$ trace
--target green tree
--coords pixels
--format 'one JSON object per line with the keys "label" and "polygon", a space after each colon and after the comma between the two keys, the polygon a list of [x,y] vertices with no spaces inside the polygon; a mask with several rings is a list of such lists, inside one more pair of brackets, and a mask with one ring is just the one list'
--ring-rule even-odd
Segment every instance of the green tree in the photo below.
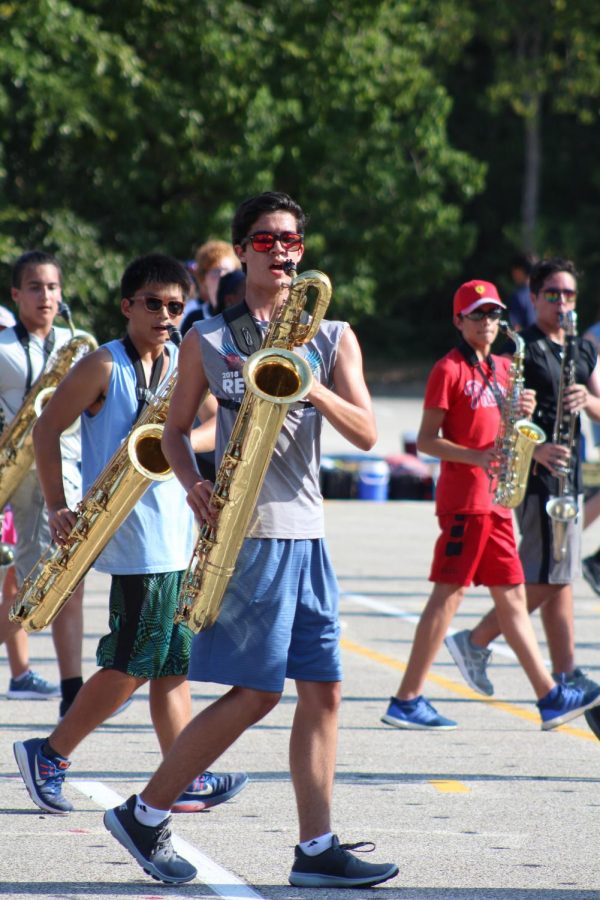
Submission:
{"label": "green tree", "polygon": [[350,5],[340,0],[309,0],[301,5],[211,0],[140,0],[69,2],[65,0],[25,0],[0,5],[3,39],[0,55],[0,260],[8,263],[16,251],[36,243],[53,248],[68,261],[68,285],[80,314],[103,338],[118,326],[115,297],[120,267],[132,255],[157,248],[186,258],[207,237],[227,237],[230,215],[241,198],[272,186],[295,194],[312,215],[307,263],[330,271],[335,285],[335,315],[352,317],[397,317],[405,344],[416,334],[425,299],[458,274],[476,239],[476,227],[463,219],[463,207],[483,188],[485,166],[451,144],[446,129],[453,104],[441,78],[440,56],[453,60],[470,35],[470,21],[452,1],[369,0]]}

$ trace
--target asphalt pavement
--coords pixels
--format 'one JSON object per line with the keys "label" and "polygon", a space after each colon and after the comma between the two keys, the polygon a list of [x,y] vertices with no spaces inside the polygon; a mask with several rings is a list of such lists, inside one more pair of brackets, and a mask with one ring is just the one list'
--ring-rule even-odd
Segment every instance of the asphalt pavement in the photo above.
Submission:
{"label": "asphalt pavement", "polygon": [[[416,622],[429,593],[427,576],[436,529],[432,502],[326,501],[326,516],[330,547],[343,593],[341,612],[345,677],[334,801],[334,828],[343,842],[374,841],[373,861],[396,861],[401,872],[395,879],[373,890],[306,890],[289,887],[287,879],[297,838],[293,794],[287,767],[287,747],[294,709],[294,687],[290,684],[279,707],[242,737],[214,766],[216,771],[248,771],[251,782],[233,801],[203,813],[175,816],[174,829],[182,849],[197,865],[201,877],[187,886],[169,887],[153,882],[102,827],[102,810],[141,789],[161,758],[149,718],[147,690],[140,690],[129,709],[97,730],[75,751],[65,790],[77,809],[68,816],[52,816],[33,806],[17,772],[11,749],[13,741],[48,734],[56,721],[59,702],[14,702],[0,697],[0,894],[9,898],[147,898],[207,898],[215,896],[272,900],[381,896],[394,900],[590,900],[600,898],[600,863],[596,855],[600,799],[600,746],[581,718],[555,733],[542,733],[530,685],[503,641],[498,642],[490,672],[496,695],[487,700],[469,690],[443,648],[427,681],[427,696],[442,713],[460,722],[457,731],[436,734],[395,730],[379,722],[407,661]],[[579,664],[600,681],[600,600],[582,580],[576,584],[576,632]],[[96,644],[105,627],[108,578],[94,573],[88,577],[85,604],[85,673],[94,672]],[[383,454],[400,450],[400,434],[417,426],[420,403],[390,403]],[[49,635],[44,631],[30,637],[32,666],[47,678],[58,678]],[[490,602],[484,589],[472,589],[454,621],[457,630],[471,625]],[[192,684],[194,711],[199,711],[223,691],[218,685]],[[584,552],[595,549],[600,533],[585,532]],[[9,684],[5,655],[0,659],[0,686]]]}

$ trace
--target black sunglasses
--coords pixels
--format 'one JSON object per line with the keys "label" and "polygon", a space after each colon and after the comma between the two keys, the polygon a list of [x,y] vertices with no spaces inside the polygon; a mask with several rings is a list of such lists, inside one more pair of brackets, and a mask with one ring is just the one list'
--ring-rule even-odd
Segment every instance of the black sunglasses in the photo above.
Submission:
{"label": "black sunglasses", "polygon": [[144,296],[146,297],[129,298],[130,302],[133,303],[135,299],[142,300],[147,311],[152,312],[157,312],[166,305],[166,307],[170,317],[175,318],[181,316],[184,310],[185,304],[180,301],[168,301],[165,303],[160,298],[151,296]]}
{"label": "black sunglasses", "polygon": [[468,314],[463,314],[461,318],[476,322],[485,319],[493,321],[501,320],[502,314],[502,310],[498,309],[490,310],[485,310],[477,309]]}
{"label": "black sunglasses", "polygon": [[300,250],[303,240],[303,236],[301,233],[286,231],[280,233],[276,233],[268,231],[259,231],[248,236],[242,241],[241,246],[244,247],[249,241],[256,252],[269,252],[274,246],[276,241],[280,241],[282,248],[287,252]]}

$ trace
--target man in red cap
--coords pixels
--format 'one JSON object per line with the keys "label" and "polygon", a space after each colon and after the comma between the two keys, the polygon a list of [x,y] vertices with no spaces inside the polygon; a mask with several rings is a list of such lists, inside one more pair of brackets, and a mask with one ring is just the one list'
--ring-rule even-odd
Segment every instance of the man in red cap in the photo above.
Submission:
{"label": "man in red cap", "polygon": [[[494,475],[498,460],[495,446],[509,379],[510,359],[490,354],[505,307],[492,283],[476,279],[460,286],[453,299],[453,321],[460,334],[460,344],[435,364],[427,383],[422,419],[417,441],[418,449],[441,460],[441,472],[436,491],[436,510],[441,530],[435,549],[430,578],[435,584],[417,628],[408,664],[396,696],[392,697],[382,722],[401,729],[453,730],[457,723],[439,714],[422,694],[424,682],[469,584],[486,585],[492,596],[502,632],[518,658],[536,693],[543,731],[554,728],[600,703],[600,688],[586,692],[556,683],[545,668],[527,610],[523,571],[516,548],[511,510],[494,504]],[[535,391],[522,391],[520,415],[529,416],[535,409]]]}

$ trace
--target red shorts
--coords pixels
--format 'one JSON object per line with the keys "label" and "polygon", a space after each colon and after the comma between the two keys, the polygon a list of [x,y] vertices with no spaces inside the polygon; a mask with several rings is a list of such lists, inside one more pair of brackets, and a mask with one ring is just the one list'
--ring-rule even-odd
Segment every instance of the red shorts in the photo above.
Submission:
{"label": "red shorts", "polygon": [[472,583],[486,586],[515,585],[524,583],[524,576],[515,541],[512,517],[501,516],[493,513],[478,515],[468,514],[443,515],[438,518],[442,533],[437,541],[429,580],[433,582],[468,586]]}

